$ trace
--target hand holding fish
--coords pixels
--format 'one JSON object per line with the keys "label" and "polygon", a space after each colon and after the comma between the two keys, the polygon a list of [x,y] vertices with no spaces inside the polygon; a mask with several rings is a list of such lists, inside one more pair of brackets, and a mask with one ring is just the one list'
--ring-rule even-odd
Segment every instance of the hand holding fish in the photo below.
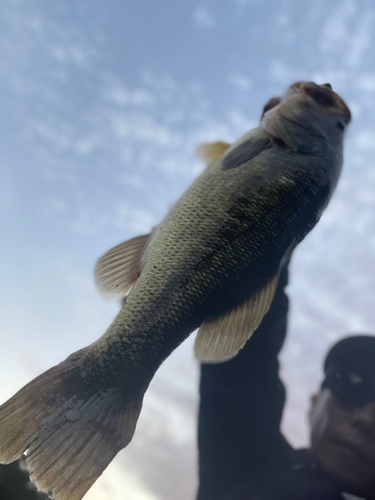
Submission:
{"label": "hand holding fish", "polygon": [[342,165],[344,131],[350,120],[350,111],[330,85],[297,82],[282,99],[273,99],[265,108],[260,127],[250,131],[232,145],[217,143],[201,147],[199,152],[209,166],[172,208],[162,223],[148,235],[139,236],[112,249],[99,260],[96,270],[97,283],[104,293],[127,298],[117,317],[100,339],[36,378],[0,407],[0,461],[6,463],[16,460],[27,450],[27,461],[31,478],[42,491],[49,492],[55,500],[80,500],[118,452],[132,439],[145,391],[159,366],[188,335],[197,328],[196,355],[202,362],[221,362],[234,357],[261,322],[271,304],[281,269],[296,246],[316,224],[330,199],[339,177]]}

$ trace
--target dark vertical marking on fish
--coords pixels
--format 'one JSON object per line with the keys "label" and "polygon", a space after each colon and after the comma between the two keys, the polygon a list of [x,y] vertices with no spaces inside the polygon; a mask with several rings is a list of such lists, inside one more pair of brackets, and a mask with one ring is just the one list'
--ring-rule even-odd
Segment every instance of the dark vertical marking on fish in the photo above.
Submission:
{"label": "dark vertical marking on fish", "polygon": [[261,153],[265,149],[272,147],[272,144],[270,140],[265,138],[259,138],[257,139],[251,139],[244,142],[232,150],[228,155],[224,157],[222,167],[223,170],[227,170],[231,169],[236,168],[241,165],[252,159]]}

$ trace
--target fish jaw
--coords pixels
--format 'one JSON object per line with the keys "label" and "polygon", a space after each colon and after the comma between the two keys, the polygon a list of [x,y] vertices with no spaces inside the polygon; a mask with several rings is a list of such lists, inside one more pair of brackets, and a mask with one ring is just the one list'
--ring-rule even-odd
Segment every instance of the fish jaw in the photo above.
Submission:
{"label": "fish jaw", "polygon": [[297,82],[291,86],[285,97],[289,95],[301,95],[305,98],[309,98],[313,100],[315,104],[319,106],[322,113],[332,114],[336,113],[343,116],[347,125],[351,122],[351,113],[348,107],[341,97],[337,93],[333,91],[332,86],[328,83],[320,85],[313,82]]}
{"label": "fish jaw", "polygon": [[327,148],[334,148],[338,150],[343,148],[344,131],[351,120],[351,115],[349,109],[341,97],[332,90],[330,84],[318,85],[313,82],[296,82],[288,90],[283,98],[271,100],[265,108],[261,121],[261,128],[284,146],[296,152],[320,155],[324,155]]}

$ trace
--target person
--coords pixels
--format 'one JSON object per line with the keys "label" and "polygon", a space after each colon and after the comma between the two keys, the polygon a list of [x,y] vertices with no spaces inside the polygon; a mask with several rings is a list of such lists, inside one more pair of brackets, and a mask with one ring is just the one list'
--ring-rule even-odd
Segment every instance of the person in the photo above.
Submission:
{"label": "person", "polygon": [[37,491],[37,489],[29,479],[28,473],[26,469],[24,457],[19,460],[7,465],[0,465],[0,500],[48,500],[49,497],[41,492]]}
{"label": "person", "polygon": [[319,393],[312,397],[310,415],[310,446],[304,450],[294,450],[279,430],[285,398],[285,390],[278,376],[279,365],[277,357],[285,338],[287,322],[288,300],[284,290],[288,280],[288,272],[285,268],[281,273],[279,283],[272,306],[258,329],[237,357],[225,363],[214,365],[203,364],[201,368],[199,423],[198,430],[199,458],[199,481],[198,500],[348,500],[357,497],[375,500],[375,338],[365,335],[346,338],[334,346],[327,355],[324,366],[325,376]]}

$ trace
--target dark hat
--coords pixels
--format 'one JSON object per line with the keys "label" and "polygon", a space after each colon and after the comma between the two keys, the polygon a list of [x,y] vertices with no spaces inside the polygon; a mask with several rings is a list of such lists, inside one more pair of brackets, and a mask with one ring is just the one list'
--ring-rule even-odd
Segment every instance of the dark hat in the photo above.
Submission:
{"label": "dark hat", "polygon": [[367,379],[375,379],[375,336],[365,335],[358,335],[345,338],[341,340],[331,348],[326,357],[324,365],[324,371],[326,376],[334,372],[340,371],[351,372]]}

